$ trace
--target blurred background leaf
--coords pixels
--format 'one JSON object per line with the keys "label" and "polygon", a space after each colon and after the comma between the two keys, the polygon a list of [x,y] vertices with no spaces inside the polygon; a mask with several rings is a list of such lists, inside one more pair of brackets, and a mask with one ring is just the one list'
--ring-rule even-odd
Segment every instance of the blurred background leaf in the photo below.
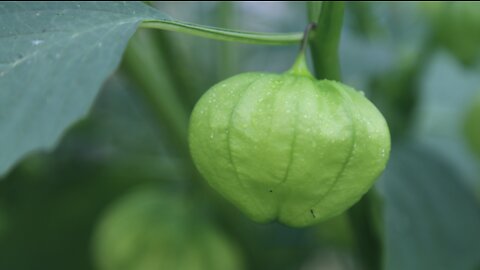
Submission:
{"label": "blurred background leaf", "polygon": [[385,201],[385,224],[386,228],[385,249],[385,269],[473,269],[480,264],[480,213],[480,204],[475,199],[473,191],[466,188],[460,180],[461,176],[449,162],[443,159],[442,155],[420,143],[410,142],[400,144],[393,149],[390,164],[379,185]]}

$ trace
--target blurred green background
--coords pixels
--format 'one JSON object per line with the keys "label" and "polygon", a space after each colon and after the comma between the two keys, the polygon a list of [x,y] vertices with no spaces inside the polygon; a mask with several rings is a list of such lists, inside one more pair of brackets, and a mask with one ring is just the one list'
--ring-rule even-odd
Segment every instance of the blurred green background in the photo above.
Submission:
{"label": "blurred green background", "polygon": [[[400,3],[350,2],[346,5],[340,52],[343,81],[366,94],[385,115],[392,132],[393,146],[389,166],[368,197],[346,214],[307,229],[294,229],[278,224],[257,224],[250,221],[235,208],[210,189],[192,168],[183,137],[189,112],[202,93],[215,83],[228,77],[246,71],[282,72],[291,67],[299,46],[263,46],[221,42],[175,33],[140,29],[130,43],[121,67],[105,84],[89,116],[71,128],[54,152],[32,154],[0,181],[0,270],[33,269],[133,269],[145,270],[168,269],[327,269],[392,269],[397,270],[480,269],[480,3]],[[276,32],[302,31],[307,22],[306,2],[151,2],[154,7],[177,19],[206,25],[255,31]],[[172,105],[178,112],[171,122],[162,109]],[[154,78],[154,83],[145,83],[144,77]]]}

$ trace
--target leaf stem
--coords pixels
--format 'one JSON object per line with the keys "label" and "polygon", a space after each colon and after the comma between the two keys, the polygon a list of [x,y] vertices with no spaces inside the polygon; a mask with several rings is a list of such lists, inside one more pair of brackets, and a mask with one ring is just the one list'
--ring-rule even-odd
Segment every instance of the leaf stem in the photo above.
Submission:
{"label": "leaf stem", "polygon": [[166,130],[170,132],[170,137],[180,151],[184,156],[188,156],[187,135],[188,117],[188,112],[175,91],[173,83],[166,70],[168,69],[164,62],[160,51],[156,50],[155,44],[151,35],[140,35],[145,33],[138,32],[131,40],[124,56],[123,62],[123,66],[130,76],[140,87],[141,92],[150,104],[156,117],[162,120],[168,128]]}
{"label": "leaf stem", "polygon": [[229,41],[256,44],[279,45],[295,44],[302,40],[303,33],[272,33],[250,32],[233,30],[206,26],[202,26],[184,22],[164,20],[148,20],[141,23],[139,27],[146,28],[151,28],[178,32],[224,41]]}

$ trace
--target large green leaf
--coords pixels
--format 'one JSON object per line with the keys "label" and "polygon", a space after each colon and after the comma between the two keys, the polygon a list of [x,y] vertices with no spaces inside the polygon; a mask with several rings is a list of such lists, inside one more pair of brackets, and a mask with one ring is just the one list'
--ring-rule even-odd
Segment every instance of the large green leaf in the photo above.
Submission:
{"label": "large green leaf", "polygon": [[449,162],[436,152],[422,144],[410,143],[393,149],[389,166],[379,186],[385,198],[385,213],[386,253],[385,264],[387,270],[422,270],[426,269],[447,270],[471,270],[480,264],[480,205],[476,201],[472,191],[467,189],[460,179],[461,175],[456,172]]}
{"label": "large green leaf", "polygon": [[127,42],[141,22],[146,21],[143,26],[188,33],[222,40],[236,40],[245,42],[282,44],[296,42],[301,38],[301,34],[267,34],[235,31],[196,25],[174,20],[140,2],[6,2],[0,4],[0,176],[6,172],[16,161],[29,152],[40,149],[49,149],[53,147],[67,127],[86,114],[103,82],[117,67]]}
{"label": "large green leaf", "polygon": [[119,63],[127,42],[136,29],[138,23],[146,18],[163,18],[161,14],[141,3],[133,2],[118,3],[114,2],[97,3],[93,2],[33,2],[29,3],[13,2],[0,3],[0,173],[4,173],[13,164],[28,152],[38,149],[48,149],[55,145],[65,128],[86,114],[105,79],[112,73]]}

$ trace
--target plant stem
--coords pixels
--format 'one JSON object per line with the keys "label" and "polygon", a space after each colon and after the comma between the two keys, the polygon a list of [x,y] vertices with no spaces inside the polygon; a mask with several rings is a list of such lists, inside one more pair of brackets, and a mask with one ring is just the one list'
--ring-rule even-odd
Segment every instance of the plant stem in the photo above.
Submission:
{"label": "plant stem", "polygon": [[[319,4],[309,4],[309,20],[317,23],[317,27],[314,34],[314,38],[310,41],[314,67],[316,76],[320,79],[341,80],[341,73],[339,60],[338,49],[342,29],[344,10],[344,2],[328,2],[326,1],[321,3],[321,9],[318,16]],[[372,209],[375,207],[376,202],[372,196],[373,191],[369,191],[348,213],[355,239],[355,248],[362,265],[362,269],[369,270],[379,270],[381,267],[381,238],[376,228]]]}
{"label": "plant stem", "polygon": [[[338,53],[338,47],[343,23],[344,3],[342,2],[328,2],[326,1],[322,3],[320,14],[316,21],[317,27],[314,33],[314,38],[310,41],[314,67],[315,67],[315,75],[320,79],[327,79],[340,81],[341,77],[340,67]],[[316,20],[311,16],[315,16],[315,12],[309,12],[311,17],[310,20]]]}
{"label": "plant stem", "polygon": [[183,174],[191,181],[179,183],[181,185],[187,184],[185,187],[192,193],[199,189],[203,190],[204,186],[197,180],[201,178],[194,166],[188,147],[188,127],[189,113],[190,109],[183,103],[176,85],[169,69],[171,68],[168,59],[158,47],[158,38],[166,38],[163,36],[153,36],[149,33],[139,31],[131,40],[124,56],[122,67],[127,71],[130,76],[138,85],[141,93],[152,110],[154,117],[165,125],[164,131],[167,132],[167,138],[173,145],[183,162]]}
{"label": "plant stem", "polygon": [[355,250],[358,256],[364,270],[380,270],[382,267],[382,254],[383,256],[382,238],[378,230],[378,216],[375,211],[376,211],[379,204],[376,199],[375,189],[371,189],[363,198],[348,211],[348,215],[355,240]]}
{"label": "plant stem", "polygon": [[129,74],[140,87],[142,93],[150,104],[156,117],[164,122],[170,134],[168,134],[182,154],[188,157],[187,136],[188,112],[175,91],[174,85],[169,76],[163,59],[156,48],[150,35],[140,35],[145,33],[137,33],[131,41],[125,53],[123,65],[129,73]]}
{"label": "plant stem", "polygon": [[293,65],[287,72],[288,73],[303,76],[309,77],[313,79],[314,77],[310,72],[307,65],[306,60],[306,53],[305,53],[309,38],[309,35],[312,29],[316,27],[316,23],[309,23],[305,29],[303,38],[301,43],[299,52],[297,57]]}
{"label": "plant stem", "polygon": [[301,42],[300,53],[303,54],[304,54],[307,46],[307,44],[310,39],[310,35],[309,35],[312,30],[316,28],[316,23],[312,22],[308,24],[304,31],[303,37]]}
{"label": "plant stem", "polygon": [[307,5],[308,18],[310,22],[317,22],[321,11],[322,5],[322,1],[309,1],[308,0]]}

